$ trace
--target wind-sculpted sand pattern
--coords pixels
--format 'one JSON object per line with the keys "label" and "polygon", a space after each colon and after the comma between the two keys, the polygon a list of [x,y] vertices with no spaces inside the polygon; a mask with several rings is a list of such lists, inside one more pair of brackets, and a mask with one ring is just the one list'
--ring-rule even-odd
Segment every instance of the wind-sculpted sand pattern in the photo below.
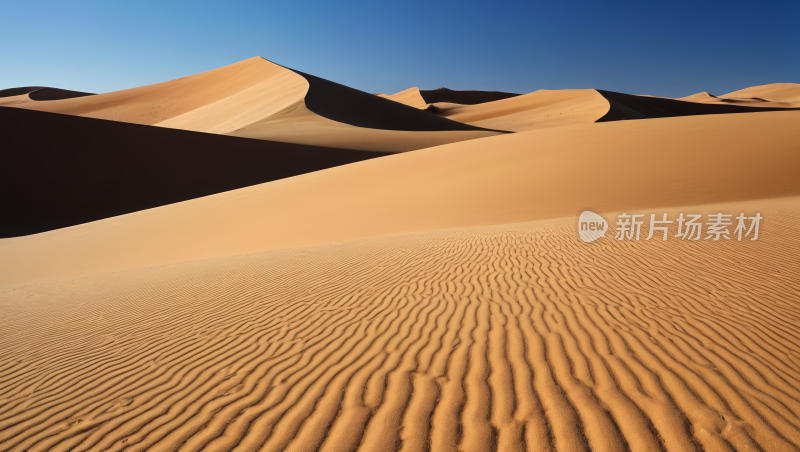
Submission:
{"label": "wind-sculpted sand pattern", "polygon": [[471,450],[652,451],[798,450],[800,443],[800,294],[798,214],[770,215],[758,242],[617,242],[607,239],[587,245],[577,241],[572,227],[537,228],[524,224],[409,235],[179,264],[12,289],[0,293],[0,450],[247,450],[292,451]]}

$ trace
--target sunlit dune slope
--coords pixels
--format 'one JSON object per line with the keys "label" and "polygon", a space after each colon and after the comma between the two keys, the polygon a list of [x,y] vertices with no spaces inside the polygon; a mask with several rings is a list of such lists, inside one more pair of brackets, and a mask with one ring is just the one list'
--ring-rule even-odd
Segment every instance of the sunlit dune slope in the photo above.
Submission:
{"label": "sunlit dune slope", "polygon": [[760,107],[785,108],[795,108],[800,107],[800,103],[770,101],[762,98],[744,97],[736,97],[732,98],[715,96],[706,92],[703,92],[677,99],[682,101],[712,104],[720,104],[729,105],[731,104],[743,106]]}
{"label": "sunlit dune slope", "polygon": [[0,168],[0,237],[32,234],[187,200],[375,157],[381,153],[317,147],[246,139],[12,108],[0,108],[0,156],[4,163]]}
{"label": "sunlit dune slope", "polygon": [[408,89],[391,95],[383,94],[378,94],[378,96],[414,107],[420,109],[426,108],[427,104],[420,94],[420,91],[416,86]]}
{"label": "sunlit dune slope", "polygon": [[[285,74],[286,70],[259,57],[255,57],[228,66],[194,75],[160,83],[86,97],[26,105],[29,109],[149,125],[155,124],[218,101],[225,99],[264,81]],[[298,76],[297,83],[303,84],[302,78]]]}
{"label": "sunlit dune slope", "polygon": [[[577,240],[573,224],[548,228],[534,223],[424,233],[170,265],[0,291],[0,450],[146,451],[201,450],[228,451],[526,451],[797,451],[800,446],[800,316],[797,256],[800,252],[800,204],[796,198],[735,205],[749,212],[759,211],[767,218],[758,241],[661,241],[617,242],[607,238],[588,245]],[[634,177],[633,190],[644,188]]]}
{"label": "sunlit dune slope", "polygon": [[42,234],[0,241],[0,282],[5,285],[200,259],[436,229],[519,222],[572,216],[589,207],[598,212],[661,206],[674,206],[800,195],[796,168],[800,167],[800,129],[794,126],[800,118],[799,111],[713,115],[579,125],[486,138],[375,159]]}
{"label": "sunlit dune slope", "polygon": [[431,111],[441,116],[454,120],[486,128],[519,132],[568,125],[591,123],[596,121],[609,111],[609,102],[595,90],[541,90],[532,93],[481,104],[460,106],[449,104],[433,104]]}
{"label": "sunlit dune slope", "polygon": [[532,93],[471,105],[446,102],[430,103],[427,110],[445,118],[485,128],[517,132],[579,124],[620,120],[731,113],[775,111],[796,107],[788,102],[770,102],[759,100],[743,101],[717,98],[707,93],[701,93],[678,100],[648,96],[638,96],[599,90],[587,89],[583,90],[540,90]]}
{"label": "sunlit dune slope", "polygon": [[762,99],[773,102],[791,103],[800,108],[800,84],[794,83],[776,83],[747,88],[726,94],[721,97],[730,98],[755,98]]}
{"label": "sunlit dune slope", "polygon": [[439,117],[418,109],[363,92],[304,73],[298,72],[309,82],[309,91],[303,101],[276,115],[229,133],[234,136],[317,145],[325,145],[343,148],[363,150],[377,150],[389,152],[402,152],[454,142],[497,135],[503,132],[484,129]]}
{"label": "sunlit dune slope", "polygon": [[18,104],[14,107],[140,124],[285,142],[360,150],[402,152],[441,144],[499,134],[449,120],[271,63],[259,56],[221,68],[157,84],[81,98]]}

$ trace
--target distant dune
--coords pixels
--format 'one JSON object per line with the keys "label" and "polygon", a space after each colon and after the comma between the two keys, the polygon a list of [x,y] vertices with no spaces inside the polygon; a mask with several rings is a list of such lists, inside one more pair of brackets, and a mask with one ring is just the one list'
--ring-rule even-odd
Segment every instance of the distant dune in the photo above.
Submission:
{"label": "distant dune", "polygon": [[425,109],[428,104],[421,96],[420,91],[417,87],[413,87],[406,90],[391,95],[383,94],[378,94],[378,96],[420,109]]}
{"label": "distant dune", "polygon": [[559,126],[589,123],[595,122],[609,111],[609,102],[595,90],[558,90],[554,91],[540,90],[532,93],[481,104],[458,106],[454,104],[433,104],[432,112],[450,119],[486,128],[519,132]]}
{"label": "distant dune", "polygon": [[4,127],[0,137],[0,155],[5,163],[0,168],[0,205],[4,214],[0,217],[0,237],[26,235],[88,222],[249,186],[383,155],[378,153],[263,141],[177,130],[12,108],[0,108],[0,122]]}
{"label": "distant dune", "polygon": [[[426,107],[427,111],[452,120],[488,129],[519,132],[570,125],[621,120],[764,111],[776,111],[800,107],[790,102],[773,102],[760,99],[729,99],[718,98],[707,93],[700,93],[680,99],[676,99],[631,95],[600,90],[541,90],[522,95],[515,95],[490,101],[476,102],[477,98],[460,97],[449,93],[490,93],[470,91],[458,92],[441,89],[443,95],[439,98],[452,100],[430,103]],[[411,89],[386,98],[402,102],[421,102],[408,100],[413,94]],[[792,94],[792,89],[777,90],[785,96]],[[473,104],[451,102],[454,98],[473,102]]]}
{"label": "distant dune", "polygon": [[0,90],[0,106],[17,106],[20,104],[29,102],[57,100],[81,97],[90,96],[95,94],[45,87],[41,87],[35,86],[33,87],[23,87]]}
{"label": "distant dune", "polygon": [[702,103],[648,96],[638,96],[599,90],[597,91],[608,100],[610,107],[608,112],[597,122],[637,119],[720,114],[760,112],[786,110],[782,107],[768,106],[747,106],[725,103]]}
{"label": "distant dune", "polygon": [[91,96],[95,94],[75,91],[65,90],[57,88],[43,87],[33,86],[35,87],[23,87],[0,90],[0,98],[10,97],[14,97],[27,94],[31,100],[40,101],[65,99],[79,97]]}
{"label": "distant dune", "polygon": [[401,152],[498,134],[498,132],[458,123],[350,88],[282,67],[258,56],[229,66],[167,82],[87,97],[44,102],[14,104],[15,107],[140,124],[308,145],[385,152]]}
{"label": "distant dune", "polygon": [[779,102],[795,104],[796,107],[800,107],[800,91],[800,84],[792,83],[777,83],[772,84],[750,87],[723,95],[724,98],[754,98],[763,99],[772,102]]}

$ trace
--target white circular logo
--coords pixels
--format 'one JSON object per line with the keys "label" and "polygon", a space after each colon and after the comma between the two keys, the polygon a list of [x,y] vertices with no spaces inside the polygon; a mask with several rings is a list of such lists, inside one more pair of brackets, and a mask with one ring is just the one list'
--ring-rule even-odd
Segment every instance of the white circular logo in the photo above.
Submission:
{"label": "white circular logo", "polygon": [[605,236],[608,229],[608,223],[599,215],[590,211],[585,211],[580,214],[578,225],[579,238],[584,242],[589,243]]}

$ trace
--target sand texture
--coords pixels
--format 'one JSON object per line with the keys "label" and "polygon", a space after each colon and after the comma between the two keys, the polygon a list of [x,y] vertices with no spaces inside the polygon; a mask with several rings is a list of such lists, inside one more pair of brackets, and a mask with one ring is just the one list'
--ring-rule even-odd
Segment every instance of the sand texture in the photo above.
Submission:
{"label": "sand texture", "polygon": [[150,450],[378,451],[387,450],[729,451],[734,450],[797,451],[800,444],[800,349],[797,258],[800,203],[758,205],[770,223],[758,242],[599,242],[590,246],[577,241],[572,224],[556,228],[523,224],[410,235],[172,265],[25,287],[1,292],[4,332],[0,339],[0,450]]}

